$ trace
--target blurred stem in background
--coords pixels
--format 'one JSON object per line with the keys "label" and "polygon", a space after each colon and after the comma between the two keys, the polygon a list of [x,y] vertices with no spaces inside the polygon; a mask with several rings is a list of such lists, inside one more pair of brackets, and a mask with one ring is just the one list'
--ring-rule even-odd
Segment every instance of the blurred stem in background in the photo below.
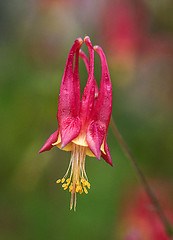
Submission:
{"label": "blurred stem in background", "polygon": [[163,225],[168,236],[173,237],[173,230],[172,226],[168,220],[166,216],[160,203],[155,194],[151,188],[147,180],[139,166],[135,158],[131,152],[129,148],[121,135],[113,119],[113,117],[111,117],[111,121],[110,122],[112,129],[114,133],[121,145],[127,155],[131,161],[134,167],[136,172],[139,177],[144,188],[148,196],[153,204],[156,211]]}

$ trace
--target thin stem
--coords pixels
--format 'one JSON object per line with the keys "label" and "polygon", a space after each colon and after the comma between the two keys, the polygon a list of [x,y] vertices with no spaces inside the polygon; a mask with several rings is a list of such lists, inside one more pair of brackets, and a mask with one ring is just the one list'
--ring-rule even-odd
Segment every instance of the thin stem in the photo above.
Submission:
{"label": "thin stem", "polygon": [[131,161],[136,171],[137,175],[138,175],[145,190],[147,194],[154,206],[163,225],[168,236],[173,236],[173,229],[170,223],[165,215],[163,210],[155,194],[151,188],[143,173],[138,164],[135,158],[131,152],[129,148],[121,135],[112,117],[110,123],[113,131],[115,135],[119,141],[124,150]]}

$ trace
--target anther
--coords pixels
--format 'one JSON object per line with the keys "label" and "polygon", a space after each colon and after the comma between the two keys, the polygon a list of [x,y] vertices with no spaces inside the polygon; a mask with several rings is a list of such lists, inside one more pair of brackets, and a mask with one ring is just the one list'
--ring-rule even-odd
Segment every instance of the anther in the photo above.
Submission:
{"label": "anther", "polygon": [[88,187],[89,190],[90,188],[90,184],[87,180],[86,182],[86,186]]}
{"label": "anther", "polygon": [[87,187],[83,187],[85,193],[88,194],[88,192],[86,188]]}
{"label": "anther", "polygon": [[57,184],[61,182],[61,179],[58,179],[56,182]]}
{"label": "anther", "polygon": [[65,178],[62,178],[61,182],[64,183],[65,182]]}
{"label": "anther", "polygon": [[70,184],[70,182],[67,182],[66,185],[69,186]]}
{"label": "anther", "polygon": [[73,184],[71,182],[71,185],[69,187],[69,191],[71,192],[73,188]]}
{"label": "anther", "polygon": [[76,192],[80,192],[81,188],[82,189],[81,185],[78,185],[76,188]]}
{"label": "anther", "polygon": [[82,187],[81,190],[79,192],[81,195],[83,192]]}
{"label": "anther", "polygon": [[83,183],[85,181],[82,177],[81,182]]}

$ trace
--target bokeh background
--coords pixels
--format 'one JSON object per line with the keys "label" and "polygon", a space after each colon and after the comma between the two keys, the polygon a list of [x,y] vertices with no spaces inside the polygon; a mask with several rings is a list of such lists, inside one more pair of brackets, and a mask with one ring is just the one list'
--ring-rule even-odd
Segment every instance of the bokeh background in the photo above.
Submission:
{"label": "bokeh background", "polygon": [[[165,0],[114,0],[30,0],[26,1],[18,0],[0,1],[0,118],[1,134],[0,149],[1,155],[0,180],[0,240],[32,240],[100,239],[125,239],[128,223],[122,223],[126,217],[124,210],[134,198],[135,189],[142,189],[139,180],[131,164],[121,148],[109,126],[108,141],[114,165],[113,169],[102,160],[98,161],[94,158],[86,157],[86,169],[91,185],[88,195],[79,195],[77,202],[77,209],[75,213],[69,210],[70,194],[55,183],[57,179],[63,177],[70,159],[70,153],[54,148],[50,151],[39,155],[38,152],[51,133],[56,130],[57,126],[56,116],[59,90],[67,56],[73,41],[78,37],[90,36],[92,43],[101,45],[106,54],[113,86],[113,116],[120,131],[154,189],[159,189],[161,185],[166,193],[162,193],[163,205],[171,215],[172,210],[171,206],[173,194],[172,184],[173,180],[173,111],[172,107],[173,93],[173,31],[172,0]],[[100,58],[95,54],[95,77],[99,85],[101,75]],[[84,63],[80,60],[80,77],[82,88],[86,84],[87,74]],[[82,49],[88,54],[87,49],[84,45]]]}

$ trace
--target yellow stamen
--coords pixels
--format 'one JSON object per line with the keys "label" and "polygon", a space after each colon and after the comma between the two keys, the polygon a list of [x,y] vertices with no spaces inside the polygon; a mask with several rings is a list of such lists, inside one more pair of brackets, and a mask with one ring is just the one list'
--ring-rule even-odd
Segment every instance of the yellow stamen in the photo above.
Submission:
{"label": "yellow stamen", "polygon": [[65,178],[62,178],[61,182],[64,183],[65,182]]}
{"label": "yellow stamen", "polygon": [[87,180],[86,182],[86,186],[88,187],[89,190],[90,188],[90,184]]}
{"label": "yellow stamen", "polygon": [[78,192],[82,190],[81,184],[80,186],[79,184],[76,188],[76,192]]}
{"label": "yellow stamen", "polygon": [[58,179],[56,182],[57,184],[61,182],[61,179]]}
{"label": "yellow stamen", "polygon": [[[88,191],[87,188],[90,189],[90,184],[88,181],[88,179],[85,170],[85,161],[86,151],[86,147],[84,146],[77,145],[73,143],[72,146],[72,151],[70,163],[66,173],[62,179],[59,179],[55,182],[59,183],[61,182],[64,189],[64,190],[69,189],[69,192],[71,192],[71,198],[70,209],[72,209],[73,207],[73,202],[74,200],[74,209],[75,211],[77,198],[77,193],[82,194],[84,191],[87,195]],[[70,174],[69,175],[70,168],[71,170]],[[69,176],[68,178],[66,177]]]}
{"label": "yellow stamen", "polygon": [[72,183],[69,187],[69,191],[70,193],[73,189],[73,187]]}
{"label": "yellow stamen", "polygon": [[83,189],[82,188],[79,192],[81,195],[83,193]]}
{"label": "yellow stamen", "polygon": [[88,192],[86,188],[87,187],[83,187],[85,193],[88,194]]}

